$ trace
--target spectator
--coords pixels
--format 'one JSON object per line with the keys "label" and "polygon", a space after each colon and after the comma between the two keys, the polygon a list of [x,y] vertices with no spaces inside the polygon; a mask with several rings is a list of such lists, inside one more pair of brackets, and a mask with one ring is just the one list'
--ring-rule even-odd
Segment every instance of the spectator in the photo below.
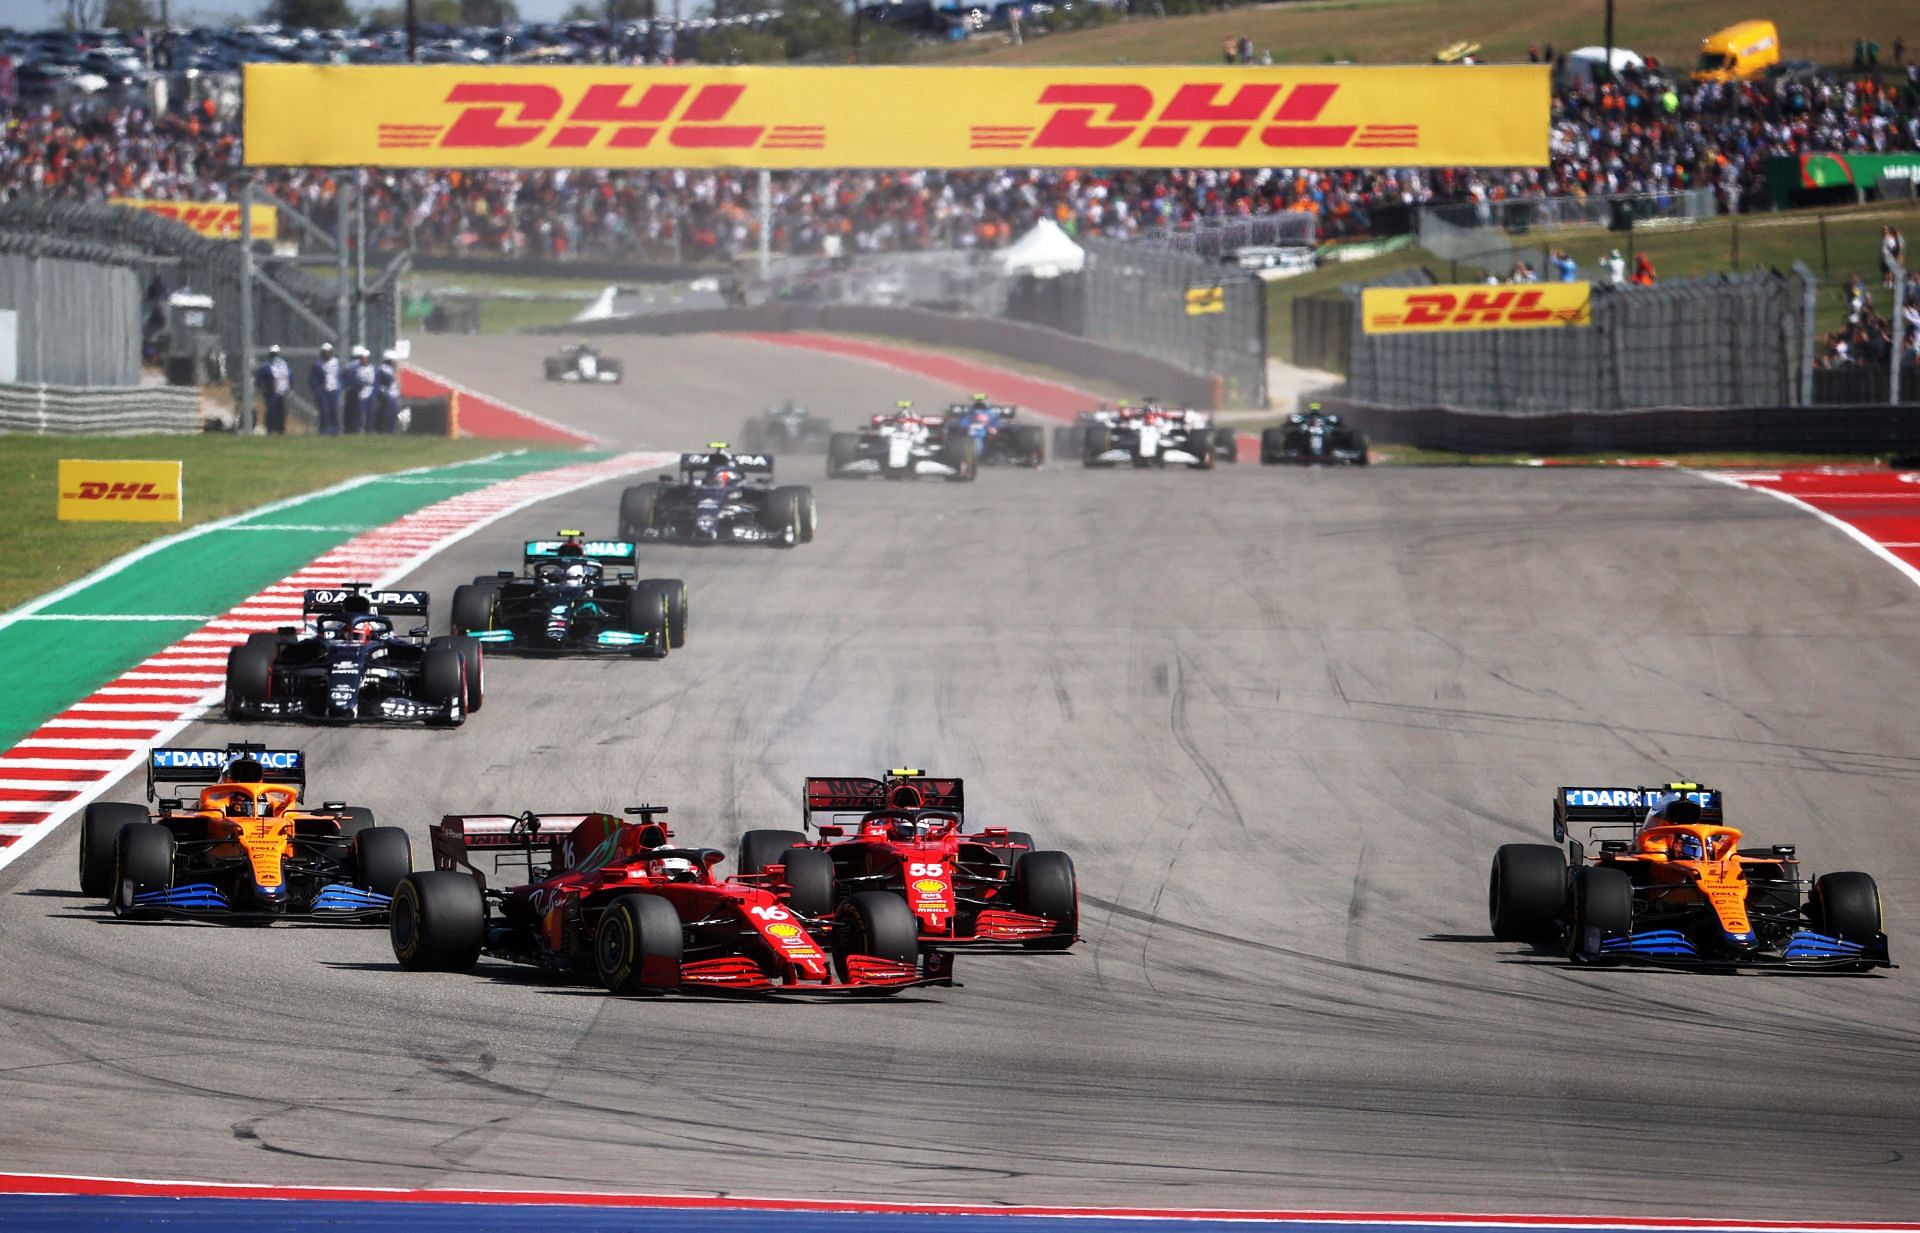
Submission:
{"label": "spectator", "polygon": [[1636,256],[1634,270],[1631,281],[1634,286],[1649,287],[1654,286],[1658,278],[1653,264],[1645,253],[1640,253]]}
{"label": "spectator", "polygon": [[1550,258],[1556,282],[1566,283],[1576,282],[1578,278],[1578,263],[1563,249],[1555,249]]}
{"label": "spectator", "polygon": [[253,385],[259,391],[265,406],[265,431],[271,435],[284,435],[286,424],[287,402],[291,387],[291,368],[282,355],[278,343],[268,347],[267,358],[253,372]]}
{"label": "spectator", "polygon": [[389,350],[383,353],[382,360],[376,371],[374,380],[375,420],[375,430],[385,435],[397,432],[400,406],[397,375],[396,352]]}
{"label": "spectator", "polygon": [[353,364],[347,375],[346,388],[345,433],[354,434],[373,431],[374,426],[374,402],[376,375],[367,347],[356,345],[352,350]]}
{"label": "spectator", "polygon": [[1890,225],[1883,226],[1880,247],[1880,260],[1883,276],[1882,282],[1884,287],[1890,287],[1894,284],[1896,273],[1902,269],[1904,264],[1904,238],[1897,228]]}
{"label": "spectator", "polygon": [[309,374],[309,384],[315,402],[318,421],[317,430],[321,436],[339,435],[342,383],[341,366],[331,343],[323,343]]}
{"label": "spectator", "polygon": [[1626,286],[1625,261],[1620,251],[1616,247],[1601,263],[1604,275],[1609,285],[1617,288]]}
{"label": "spectator", "polygon": [[1842,296],[1848,325],[1859,325],[1871,313],[1871,298],[1865,289],[1864,282],[1858,274],[1850,274],[1843,285]]}

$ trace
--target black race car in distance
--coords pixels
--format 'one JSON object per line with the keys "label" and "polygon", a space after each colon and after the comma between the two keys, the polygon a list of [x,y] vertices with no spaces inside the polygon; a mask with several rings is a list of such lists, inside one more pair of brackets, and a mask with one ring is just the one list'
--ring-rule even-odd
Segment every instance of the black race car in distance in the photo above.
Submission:
{"label": "black race car in distance", "polygon": [[522,572],[502,571],[456,588],[451,605],[452,631],[500,650],[553,654],[609,653],[658,659],[685,643],[687,619],[686,585],[678,579],[639,579],[634,567],[636,544],[626,540],[585,540],[578,531],[562,530],[557,539],[525,541]]}
{"label": "black race car in distance", "polygon": [[1326,412],[1320,403],[1313,402],[1303,411],[1291,415],[1285,424],[1264,429],[1261,434],[1260,462],[1267,465],[1292,463],[1305,465],[1324,464],[1364,466],[1368,464],[1368,441],[1359,430],[1345,423],[1339,415]]}
{"label": "black race car in distance", "polygon": [[729,451],[725,442],[713,442],[706,453],[682,453],[677,476],[670,474],[623,490],[620,507],[620,534],[632,540],[660,540],[696,544],[762,544],[785,548],[812,541],[817,523],[813,493],[809,486],[773,486],[774,460],[770,455]]}
{"label": "black race car in distance", "polygon": [[559,354],[547,357],[544,362],[545,380],[553,382],[620,384],[623,377],[622,365],[618,359],[602,355],[597,349],[585,343],[564,346]]}
{"label": "black race car in distance", "polygon": [[825,454],[833,430],[830,422],[796,403],[789,401],[766,409],[761,415],[744,421],[739,438],[741,450],[751,453],[802,453]]}
{"label": "black race car in distance", "polygon": [[[421,721],[433,726],[458,726],[483,704],[484,686],[481,647],[469,638],[428,638],[429,597],[424,591],[372,590],[365,583],[352,583],[344,587],[306,590],[303,600],[303,626],[256,633],[228,654],[225,709],[230,720]],[[402,632],[394,626],[398,618],[417,618],[419,623]]]}

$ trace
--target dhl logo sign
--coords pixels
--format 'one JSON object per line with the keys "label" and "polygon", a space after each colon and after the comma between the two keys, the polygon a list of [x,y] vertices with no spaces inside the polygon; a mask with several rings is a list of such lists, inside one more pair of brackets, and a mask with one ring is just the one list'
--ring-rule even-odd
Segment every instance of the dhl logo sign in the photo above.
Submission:
{"label": "dhl logo sign", "polygon": [[[1544,165],[1549,124],[1547,69],[1537,66],[1257,68],[1044,69],[956,68],[314,66],[246,65],[245,153],[248,165],[616,167],[974,167],[1004,165],[1141,167]],[[942,99],[966,99],[965,108],[937,105]]]}
{"label": "dhl logo sign", "polygon": [[[239,235],[240,207],[238,203],[198,203],[119,198],[111,203],[177,220],[206,238],[233,239]],[[249,235],[252,239],[275,239],[278,235],[278,210],[270,204],[252,205]]]}
{"label": "dhl logo sign", "polygon": [[1548,328],[1591,325],[1591,284],[1582,283],[1554,283],[1531,286],[1447,285],[1410,288],[1365,288],[1361,299],[1365,334],[1399,334],[1504,329]]}
{"label": "dhl logo sign", "polygon": [[92,460],[61,459],[57,468],[57,517],[61,520],[178,522],[182,516],[182,463],[173,461]]}

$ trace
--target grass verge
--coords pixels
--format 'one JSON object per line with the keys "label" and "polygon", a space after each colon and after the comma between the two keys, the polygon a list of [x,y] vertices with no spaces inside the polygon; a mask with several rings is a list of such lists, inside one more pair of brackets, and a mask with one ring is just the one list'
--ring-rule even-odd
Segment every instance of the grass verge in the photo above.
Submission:
{"label": "grass verge", "polygon": [[[196,524],[242,512],[279,499],[314,491],[359,475],[457,462],[517,447],[496,439],[253,437],[210,435],[111,438],[44,436],[0,436],[0,469],[10,480],[0,491],[0,613],[78,577],[126,552]],[[184,516],[180,523],[61,522],[56,517],[57,462],[62,458],[181,460],[184,464]]]}

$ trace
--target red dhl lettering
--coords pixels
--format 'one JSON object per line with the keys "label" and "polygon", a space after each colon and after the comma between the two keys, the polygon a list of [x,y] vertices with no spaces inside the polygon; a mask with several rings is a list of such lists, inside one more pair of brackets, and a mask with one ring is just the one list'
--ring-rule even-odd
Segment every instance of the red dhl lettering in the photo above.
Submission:
{"label": "red dhl lettering", "polygon": [[567,92],[548,84],[464,82],[451,87],[444,101],[462,108],[449,125],[382,123],[379,132],[380,147],[485,150],[525,149],[646,148],[663,135],[666,145],[681,149],[748,149],[764,143],[769,148],[823,148],[826,129],[821,125],[725,123],[748,87],[738,84],[708,84],[697,88],[685,83],[603,83],[587,86],[569,108]]}
{"label": "red dhl lettering", "polygon": [[174,493],[159,491],[154,483],[83,481],[77,491],[61,493],[62,498],[76,500],[156,500],[173,499]]}
{"label": "red dhl lettering", "polygon": [[1537,290],[1472,292],[1463,297],[1441,292],[1409,293],[1406,297],[1406,312],[1397,318],[1392,314],[1377,314],[1374,320],[1380,324],[1410,327],[1431,326],[1492,326],[1504,323],[1533,324],[1578,318],[1578,310],[1544,307],[1545,292]]}
{"label": "red dhl lettering", "polygon": [[1419,144],[1418,124],[1341,124],[1320,121],[1340,87],[1326,82],[1297,84],[1208,82],[1179,85],[1162,105],[1151,88],[1135,83],[1059,83],[1042,88],[1037,102],[1054,111],[1036,131],[1032,126],[973,125],[971,146],[978,149],[1104,150],[1126,145],[1137,136],[1139,148],[1177,148],[1192,142],[1198,149],[1236,149],[1253,140],[1270,149],[1411,148]]}

